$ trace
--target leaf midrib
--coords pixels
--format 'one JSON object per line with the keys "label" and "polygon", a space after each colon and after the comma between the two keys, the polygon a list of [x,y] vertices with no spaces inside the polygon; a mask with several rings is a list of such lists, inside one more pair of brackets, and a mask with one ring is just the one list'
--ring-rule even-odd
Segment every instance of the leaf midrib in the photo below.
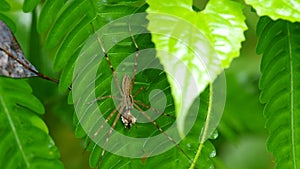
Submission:
{"label": "leaf midrib", "polygon": [[294,103],[295,105],[294,100],[294,75],[293,58],[292,43],[291,30],[290,25],[291,24],[287,23],[287,33],[289,58],[290,70],[290,103],[291,115],[290,113],[291,119],[291,138],[292,152],[293,164],[293,168],[297,168],[296,156],[295,135],[295,129],[294,131],[295,125],[295,123],[294,116],[295,118]]}
{"label": "leaf midrib", "polygon": [[2,106],[7,117],[8,121],[13,133],[15,139],[19,149],[22,155],[22,159],[23,158],[25,163],[28,169],[29,167],[30,169],[30,164],[28,159],[25,154],[23,147],[22,147],[20,139],[16,130],[16,128],[13,121],[11,117],[11,115],[8,109],[8,107],[4,100],[3,100],[2,96],[0,96],[0,100],[1,106]]}

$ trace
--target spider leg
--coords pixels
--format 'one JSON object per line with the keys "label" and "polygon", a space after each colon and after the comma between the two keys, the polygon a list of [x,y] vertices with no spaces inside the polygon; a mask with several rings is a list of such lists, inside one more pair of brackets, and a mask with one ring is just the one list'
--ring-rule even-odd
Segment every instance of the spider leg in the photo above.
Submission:
{"label": "spider leg", "polygon": [[132,79],[131,84],[132,87],[135,81],[137,68],[138,60],[139,53],[137,52],[139,52],[139,48],[134,37],[132,33],[132,31],[130,23],[128,23],[128,27],[131,39],[135,47],[135,58],[134,67]]}
{"label": "spider leg", "polygon": [[[148,105],[143,103],[142,101],[138,100],[133,100],[135,103],[147,109],[149,109],[158,114],[160,114],[176,119],[176,116],[162,112],[160,112],[156,109]],[[145,90],[145,87],[141,86],[143,87],[138,88],[138,91],[137,89],[133,95],[133,98],[139,94],[142,90]]]}
{"label": "spider leg", "polygon": [[111,119],[121,106],[121,105],[120,103],[117,107],[117,108],[114,109],[105,120],[105,121],[93,135],[93,137],[95,137],[99,134],[100,130],[104,127],[105,123],[106,125],[110,119]]}
{"label": "spider leg", "polygon": [[98,101],[109,98],[120,100],[122,99],[115,96],[109,95],[107,96],[103,96],[99,97],[94,101]]}
{"label": "spider leg", "polygon": [[[118,113],[115,119],[114,120],[112,125],[108,133],[107,134],[107,135],[104,145],[102,149],[101,155],[98,163],[98,167],[99,169],[104,155],[105,154],[105,150],[108,142],[113,130],[114,130],[114,126],[115,127],[117,122],[119,119],[121,115],[121,113]],[[123,105],[121,110],[125,108],[124,107]]]}
{"label": "spider leg", "polygon": [[137,96],[141,91],[145,90],[145,87],[141,86],[143,87],[139,87],[138,90],[136,90],[134,94],[131,96],[133,97]]}
{"label": "spider leg", "polygon": [[173,115],[158,111],[158,110],[145,104],[139,100],[134,100],[134,103],[143,107],[149,109],[158,114],[161,114],[175,119],[177,118]]}
{"label": "spider leg", "polygon": [[99,97],[92,101],[88,102],[88,104],[91,104],[96,102],[102,100],[109,98],[115,99],[121,101],[122,99],[116,96],[109,95],[107,96],[103,96]]}
{"label": "spider leg", "polygon": [[134,105],[148,120],[162,133],[167,137],[167,139],[173,143],[174,143],[175,146],[190,160],[188,161],[192,161],[192,160],[188,155],[179,145],[180,144],[177,144],[175,140],[168,135],[168,134],[164,132],[164,130],[160,127],[159,126],[156,122],[152,120],[150,116],[145,113],[135,102]]}
{"label": "spider leg", "polygon": [[[114,109],[105,120],[104,122],[93,135],[93,138],[97,137],[97,136],[103,128],[105,123],[106,125],[110,119],[114,116],[118,109],[119,107],[120,109],[121,105],[120,103],[117,107],[117,108]],[[87,147],[91,144],[92,140],[90,139],[85,147]],[[85,153],[86,149],[84,149],[82,153]]]}
{"label": "spider leg", "polygon": [[119,84],[120,84],[114,69],[109,58],[107,53],[102,42],[98,33],[95,29],[94,25],[92,24],[91,24],[94,31],[97,36],[97,41],[104,55],[105,59],[107,62],[111,70],[115,81],[117,85],[118,89],[121,95],[122,91],[121,88]]}

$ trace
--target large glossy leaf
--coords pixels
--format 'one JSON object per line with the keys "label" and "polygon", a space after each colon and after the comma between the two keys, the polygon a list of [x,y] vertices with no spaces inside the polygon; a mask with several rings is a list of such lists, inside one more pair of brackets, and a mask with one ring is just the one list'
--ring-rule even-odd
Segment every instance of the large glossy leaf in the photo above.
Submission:
{"label": "large glossy leaf", "polygon": [[263,103],[266,103],[264,110],[264,114],[267,120],[266,126],[270,134],[267,144],[268,149],[272,152],[275,157],[276,169],[287,168],[296,169],[300,167],[299,159],[300,157],[300,140],[299,135],[300,125],[299,121],[300,117],[300,105],[299,101],[300,95],[300,80],[299,82],[300,74],[299,52],[300,48],[299,23],[291,23],[283,20],[273,21],[267,17],[262,17],[258,23],[257,32],[259,38],[259,42],[257,48],[257,53],[263,53],[263,57],[261,63],[261,70],[262,74],[260,82],[261,96],[260,98]]}
{"label": "large glossy leaf", "polygon": [[45,124],[38,115],[44,113],[44,109],[43,106],[36,97],[31,94],[31,89],[27,82],[23,80],[5,78],[1,77],[0,80],[0,132],[1,139],[0,146],[1,151],[0,156],[0,161],[1,167],[9,169],[12,168],[46,168],[50,169],[55,168],[65,168],[59,159],[60,155],[51,138],[48,134],[48,130]]}
{"label": "large glossy leaf", "polygon": [[[149,8],[147,9],[149,22],[149,29],[153,35],[153,42],[156,44],[157,54],[168,75],[168,79],[171,85],[172,92],[175,102],[176,112],[179,118],[178,125],[180,132],[183,133],[184,129],[185,117],[188,113],[189,108],[194,99],[201,93],[208,84],[213,82],[223,69],[229,66],[232,59],[238,56],[241,43],[244,39],[243,31],[247,29],[244,20],[245,18],[242,11],[243,6],[233,1],[221,0],[215,0],[209,1],[205,9],[199,13],[192,10],[192,0],[177,0],[172,2],[148,0]],[[218,119],[212,123],[219,123]]]}
{"label": "large glossy leaf", "polygon": [[300,12],[299,10],[300,6],[300,2],[297,0],[287,0],[289,1],[283,0],[245,0],[249,5],[253,6],[253,7],[260,16],[264,16],[266,15],[271,18],[275,20],[278,19],[283,19],[291,21],[291,22],[300,21]]}

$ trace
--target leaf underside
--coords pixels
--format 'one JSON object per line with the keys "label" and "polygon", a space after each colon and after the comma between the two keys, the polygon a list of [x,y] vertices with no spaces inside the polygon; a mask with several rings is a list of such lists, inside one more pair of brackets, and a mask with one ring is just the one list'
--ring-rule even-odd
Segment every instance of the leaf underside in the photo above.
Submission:
{"label": "leaf underside", "polygon": [[[194,100],[205,88],[208,84],[212,83],[223,70],[228,67],[233,59],[239,56],[239,51],[241,47],[241,42],[245,39],[243,33],[247,28],[244,22],[245,18],[242,11],[243,5],[234,1],[222,0],[210,0],[203,11],[197,12],[192,9],[193,0],[173,0],[172,2],[164,1],[146,0],[149,4],[148,13],[149,25],[148,27],[152,34],[152,39],[155,44],[157,51],[157,56],[167,72],[167,76],[171,86],[172,92],[175,102],[176,112],[178,116],[178,128],[181,133],[184,131],[183,126],[186,124],[185,117],[189,112],[189,107]],[[219,120],[216,120],[211,123],[217,123],[218,124]],[[210,134],[216,129],[212,128]],[[221,117],[219,114],[215,116]],[[216,113],[223,113],[221,111]]]}
{"label": "leaf underside", "polygon": [[283,20],[273,21],[267,17],[262,17],[259,21],[257,29],[257,33],[259,37],[259,42],[257,48],[257,52],[263,54],[261,65],[261,69],[262,75],[260,81],[261,96],[260,97],[262,103],[265,103],[264,114],[267,120],[266,126],[269,131],[269,136],[267,144],[268,149],[275,155],[276,168],[300,168],[300,139],[299,135],[300,125],[300,104],[299,100],[300,96],[300,61],[300,37],[299,33],[300,29],[300,23],[291,23]]}

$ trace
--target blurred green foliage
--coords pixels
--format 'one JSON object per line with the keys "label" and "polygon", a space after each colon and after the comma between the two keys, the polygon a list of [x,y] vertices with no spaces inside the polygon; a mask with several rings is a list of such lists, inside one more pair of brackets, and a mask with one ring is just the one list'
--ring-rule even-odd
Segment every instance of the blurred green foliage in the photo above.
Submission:
{"label": "blurred green foliage", "polygon": [[272,163],[271,154],[267,152],[265,145],[267,137],[267,133],[264,126],[265,122],[263,115],[263,106],[259,101],[259,96],[260,92],[258,86],[260,75],[260,68],[259,68],[261,57],[255,54],[257,38],[255,32],[256,25],[258,18],[255,13],[251,12],[249,6],[244,12],[247,17],[246,21],[249,28],[245,33],[246,40],[242,45],[241,53],[240,57],[234,60],[229,69],[225,70],[227,83],[227,96],[225,110],[220,124],[218,128],[219,132],[219,138],[214,142],[217,150],[218,150],[216,164],[216,168],[225,169],[268,169],[272,168]]}

